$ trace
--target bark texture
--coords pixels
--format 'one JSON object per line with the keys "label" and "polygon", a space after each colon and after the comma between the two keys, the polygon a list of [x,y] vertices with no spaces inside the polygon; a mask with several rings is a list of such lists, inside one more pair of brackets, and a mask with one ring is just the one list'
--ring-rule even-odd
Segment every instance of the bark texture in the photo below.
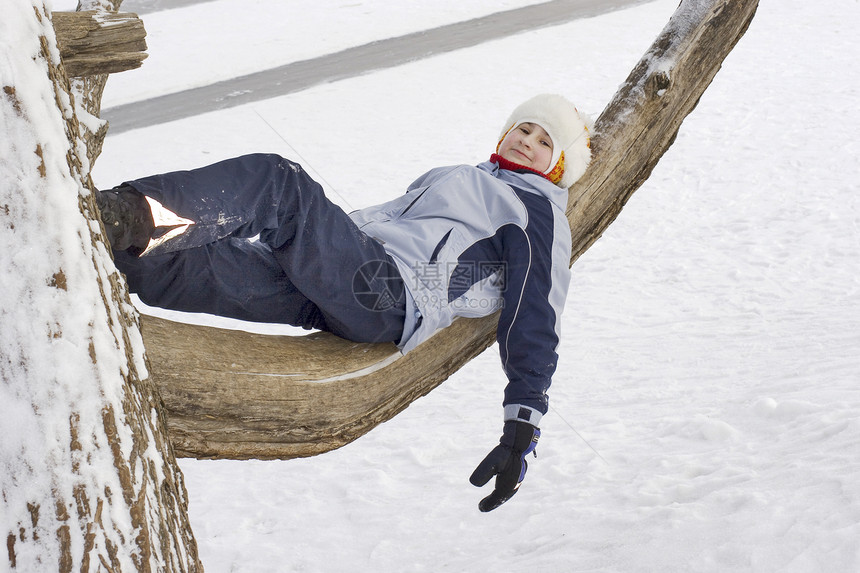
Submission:
{"label": "bark texture", "polygon": [[[427,393],[494,342],[497,318],[461,319],[407,355],[399,356],[393,345],[354,344],[323,333],[299,337],[264,336],[175,323],[151,317],[143,317],[143,332],[154,370],[153,375],[169,411],[170,434],[178,455],[219,458],[287,458],[313,455],[345,444],[401,411],[413,400]],[[571,188],[568,210],[574,244],[571,264],[597,240],[671,145],[684,118],[693,110],[725,58],[745,32],[756,11],[758,0],[684,0],[664,29],[597,120],[593,142],[594,160],[584,177]]]}
{"label": "bark texture", "polygon": [[52,17],[61,58],[68,76],[73,77],[82,77],[113,73],[139,68],[147,55],[145,38],[146,34],[143,23],[134,13],[108,13],[90,10],[77,12],[54,12]]}

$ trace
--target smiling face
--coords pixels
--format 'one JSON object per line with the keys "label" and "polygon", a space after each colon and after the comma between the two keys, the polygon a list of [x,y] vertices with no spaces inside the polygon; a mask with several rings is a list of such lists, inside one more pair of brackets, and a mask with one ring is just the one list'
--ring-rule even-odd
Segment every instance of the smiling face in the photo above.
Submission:
{"label": "smiling face", "polygon": [[499,147],[498,154],[505,159],[540,172],[546,172],[550,167],[553,151],[553,143],[546,131],[538,125],[533,123],[522,123],[509,132]]}

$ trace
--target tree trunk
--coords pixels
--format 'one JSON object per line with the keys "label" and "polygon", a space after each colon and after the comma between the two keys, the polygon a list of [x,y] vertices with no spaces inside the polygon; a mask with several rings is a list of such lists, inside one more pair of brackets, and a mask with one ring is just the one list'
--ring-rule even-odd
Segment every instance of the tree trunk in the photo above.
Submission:
{"label": "tree trunk", "polygon": [[82,77],[114,73],[139,68],[147,56],[145,38],[146,34],[143,23],[136,14],[126,13],[108,13],[91,10],[78,12],[53,12],[52,17],[61,59],[69,77]]}
{"label": "tree trunk", "polygon": [[[274,337],[181,324],[144,316],[144,335],[154,370],[153,375],[169,411],[170,434],[178,455],[225,458],[286,458],[312,455],[344,445],[404,409],[413,400],[430,391],[494,342],[497,318],[461,319],[403,357],[392,344],[355,344],[323,333],[300,337]],[[571,190],[567,213],[571,223],[574,247],[571,264],[603,233],[671,144],[684,118],[691,112],[732,48],[745,32],[757,8],[758,0],[684,0],[665,28],[598,119],[593,144],[595,159],[584,177]]]}
{"label": "tree trunk", "polygon": [[0,170],[0,282],[6,303],[0,309],[0,462],[0,531],[6,546],[4,571],[202,571],[187,514],[187,494],[167,436],[163,407],[149,379],[138,325],[123,281],[111,264],[95,206],[93,188],[84,162],[75,99],[57,55],[58,51],[48,12],[40,0],[34,4],[9,3],[0,20],[0,50],[5,58],[0,65]]}

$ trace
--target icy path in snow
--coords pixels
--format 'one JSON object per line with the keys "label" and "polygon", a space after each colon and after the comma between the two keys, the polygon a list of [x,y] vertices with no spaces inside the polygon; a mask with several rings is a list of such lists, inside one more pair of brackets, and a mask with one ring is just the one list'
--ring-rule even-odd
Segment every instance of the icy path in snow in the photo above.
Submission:
{"label": "icy path in snow", "polygon": [[[102,109],[101,117],[110,121],[113,134],[268,99],[305,90],[316,85],[350,78],[449,52],[469,48],[479,44],[544,27],[609,12],[649,0],[556,0],[549,2],[517,8],[371,42],[312,58],[296,61],[234,77],[220,60],[221,50],[206,53],[195,43],[195,62],[186,61],[186,68],[176,75],[181,83],[186,83],[202,71],[206,74],[206,82],[187,89]],[[230,57],[260,66],[260,58],[247,52],[254,47],[244,44]],[[212,81],[212,70],[219,70],[226,79]],[[174,54],[174,61],[183,61],[183,54]],[[257,20],[266,19],[266,14],[256,14]],[[219,10],[217,5],[208,9]],[[149,89],[159,89],[157,84]]]}

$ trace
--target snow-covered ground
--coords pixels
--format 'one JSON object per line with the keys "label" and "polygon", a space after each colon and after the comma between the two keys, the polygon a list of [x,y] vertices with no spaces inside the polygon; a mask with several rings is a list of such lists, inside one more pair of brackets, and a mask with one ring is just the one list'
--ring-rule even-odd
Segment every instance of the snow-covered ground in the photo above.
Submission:
{"label": "snow-covered ground", "polygon": [[[858,1],[763,0],[755,20],[657,168],[602,239],[576,263],[566,312],[561,356],[539,452],[517,497],[491,514],[479,514],[476,503],[487,492],[469,486],[468,475],[500,435],[503,377],[494,348],[473,361],[435,391],[352,445],[315,458],[277,462],[183,461],[194,527],[207,572],[370,571],[857,572],[860,568],[860,161]],[[269,150],[301,161],[323,182],[332,198],[346,208],[358,208],[398,195],[415,176],[436,165],[486,160],[510,108],[537,91],[563,92],[596,116],[674,11],[678,0],[657,0],[646,5],[531,33],[247,106],[109,137],[94,173],[100,187],[154,172],[186,168],[247,152]],[[519,5],[490,2],[295,2],[224,0],[147,16],[151,56],[142,69],[110,79],[105,104],[130,101],[197,84],[202,76],[247,73],[246,61],[279,64],[390,36]],[[188,59],[186,47],[238,24],[243,32],[226,57],[201,50]]]}

